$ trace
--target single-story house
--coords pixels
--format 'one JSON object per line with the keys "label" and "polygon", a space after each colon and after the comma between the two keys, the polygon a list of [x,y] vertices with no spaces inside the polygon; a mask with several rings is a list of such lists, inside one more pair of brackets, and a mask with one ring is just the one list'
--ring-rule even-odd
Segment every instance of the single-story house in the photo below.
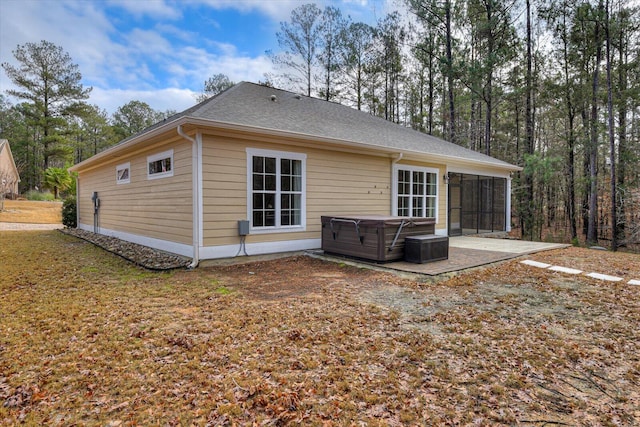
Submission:
{"label": "single-story house", "polygon": [[20,181],[19,175],[10,147],[8,140],[4,139],[0,139],[0,191],[3,195],[6,194],[17,195],[19,190],[18,185]]}
{"label": "single-story house", "polygon": [[[243,242],[249,255],[321,248],[321,215],[371,214],[436,218],[435,232],[441,236],[488,231],[509,231],[510,225],[511,173],[520,168],[505,162],[342,105],[260,85],[243,82],[193,107],[175,115],[70,168],[77,173],[78,227],[193,258],[196,265],[199,260],[237,256]],[[245,221],[241,233],[238,221]]]}

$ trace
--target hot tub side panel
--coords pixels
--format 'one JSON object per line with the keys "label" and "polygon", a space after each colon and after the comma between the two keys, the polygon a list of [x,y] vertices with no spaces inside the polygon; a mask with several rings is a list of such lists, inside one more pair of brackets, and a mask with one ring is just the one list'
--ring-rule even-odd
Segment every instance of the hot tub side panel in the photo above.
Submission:
{"label": "hot tub side panel", "polygon": [[[396,218],[386,218],[374,219],[367,217],[362,218],[354,217],[346,218],[342,217],[322,216],[322,248],[325,252],[381,262],[398,260],[404,258],[404,239],[408,236],[434,234],[435,223],[434,219],[419,219],[413,220]],[[403,220],[405,223],[396,240],[396,235]]]}

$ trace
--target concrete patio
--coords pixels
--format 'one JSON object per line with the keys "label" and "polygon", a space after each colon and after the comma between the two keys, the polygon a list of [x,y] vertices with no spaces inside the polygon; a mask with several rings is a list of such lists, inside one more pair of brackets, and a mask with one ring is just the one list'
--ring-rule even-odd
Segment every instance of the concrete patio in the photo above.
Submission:
{"label": "concrete patio", "polygon": [[449,238],[449,255],[447,260],[418,264],[401,261],[392,262],[380,264],[363,260],[355,260],[334,255],[324,254],[320,251],[313,254],[328,259],[347,260],[354,263],[371,265],[377,268],[394,270],[403,272],[433,276],[460,271],[514,258],[532,253],[562,248],[570,245],[564,244],[524,241],[518,240],[476,236],[458,236]]}

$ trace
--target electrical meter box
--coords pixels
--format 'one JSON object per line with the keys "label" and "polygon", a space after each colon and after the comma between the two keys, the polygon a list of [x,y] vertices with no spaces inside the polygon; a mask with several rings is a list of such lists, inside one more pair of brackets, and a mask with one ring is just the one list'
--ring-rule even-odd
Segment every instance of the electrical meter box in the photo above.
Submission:
{"label": "electrical meter box", "polygon": [[245,236],[249,234],[249,221],[247,220],[239,220],[238,223],[238,234],[241,236]]}

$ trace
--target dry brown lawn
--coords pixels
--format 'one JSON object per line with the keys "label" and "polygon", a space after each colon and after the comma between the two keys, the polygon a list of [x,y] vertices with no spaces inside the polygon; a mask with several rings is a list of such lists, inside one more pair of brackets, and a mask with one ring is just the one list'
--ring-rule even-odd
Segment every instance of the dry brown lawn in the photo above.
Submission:
{"label": "dry brown lawn", "polygon": [[[0,424],[53,425],[524,425],[637,425],[640,421],[640,287],[606,282],[533,268],[511,261],[432,285],[400,278],[394,275],[302,257],[240,265],[163,273],[146,272],[85,242],[58,232],[0,232]],[[568,249],[535,255],[532,259],[550,259],[625,269],[624,274],[640,279],[640,256]]]}
{"label": "dry brown lawn", "polygon": [[21,200],[4,200],[4,210],[0,212],[0,222],[17,223],[48,224],[60,224],[62,221],[62,213],[61,215],[62,202],[33,201]]}

